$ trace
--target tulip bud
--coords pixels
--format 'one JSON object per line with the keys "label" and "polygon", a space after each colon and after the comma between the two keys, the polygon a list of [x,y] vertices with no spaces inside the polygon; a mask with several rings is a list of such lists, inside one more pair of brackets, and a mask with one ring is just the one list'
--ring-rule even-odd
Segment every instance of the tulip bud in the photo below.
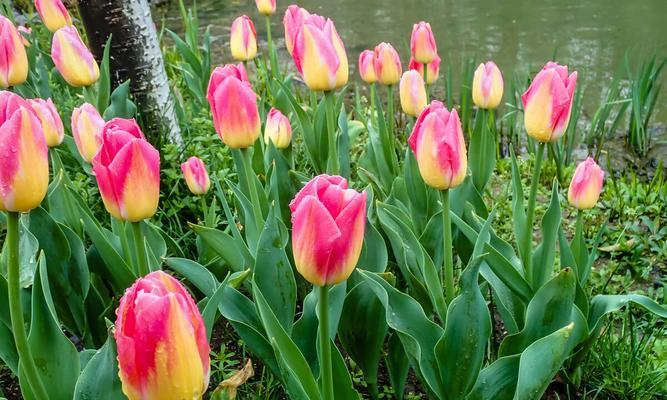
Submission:
{"label": "tulip bud", "polygon": [[40,17],[49,31],[54,32],[65,26],[72,26],[72,21],[70,15],[61,0],[35,0],[35,6]]}
{"label": "tulip bud", "polygon": [[102,144],[102,131],[105,125],[105,121],[94,106],[88,103],[86,103],[72,111],[71,120],[71,130],[78,150],[81,156],[86,161],[90,163]]}
{"label": "tulip bud", "polygon": [[376,46],[374,52],[374,66],[378,81],[380,84],[391,85],[398,83],[401,77],[402,69],[400,59],[395,49],[388,43],[383,42]]}
{"label": "tulip bud", "polygon": [[332,21],[317,15],[309,15],[304,21],[298,32],[292,54],[293,59],[307,86],[313,91],[327,91],[339,88],[345,85],[348,80],[348,61],[343,42],[338,34]]}
{"label": "tulip bud", "polygon": [[364,50],[359,57],[359,72],[362,80],[367,83],[371,84],[377,82],[377,76],[375,72],[374,61],[374,52],[370,50]]}
{"label": "tulip bud", "polygon": [[74,26],[66,26],[58,30],[53,36],[51,54],[54,63],[57,69],[66,81],[71,85],[75,87],[89,86],[96,82],[99,77],[99,67],[93,56],[82,40]]}
{"label": "tulip bud", "polygon": [[28,61],[26,52],[20,35],[11,21],[4,16],[0,16],[0,55],[0,87],[5,88],[19,85],[26,81],[28,74]]}
{"label": "tulip bud", "polygon": [[211,102],[216,88],[228,77],[232,76],[243,82],[251,86],[245,69],[242,63],[237,64],[228,64],[222,67],[216,67],[213,71],[210,78],[207,91],[207,100]]}
{"label": "tulip bud", "polygon": [[502,74],[496,64],[491,61],[480,64],[474,73],[472,93],[473,101],[478,107],[486,109],[496,109],[502,100],[504,86]]}
{"label": "tulip bud", "polygon": [[411,49],[412,57],[418,62],[424,64],[428,64],[435,60],[437,56],[437,47],[435,39],[429,23],[423,21],[413,25],[413,29],[411,37]]}
{"label": "tulip bud", "polygon": [[23,25],[22,25],[17,28],[17,29],[21,38],[21,41],[25,48],[26,47],[30,47],[30,41],[27,39],[31,36],[32,32],[32,29]]}
{"label": "tulip bud", "polygon": [[426,92],[423,80],[420,74],[414,70],[408,70],[402,75],[400,82],[400,100],[403,111],[407,114],[413,116],[418,116],[427,104],[427,99]]}
{"label": "tulip bud", "polygon": [[160,182],[160,154],[145,138],[139,127],[134,119],[114,118],[106,123],[102,131],[102,146],[92,161],[94,171],[104,205],[108,212],[117,219],[135,222],[154,216],[158,206]]}
{"label": "tulip bud", "polygon": [[0,91],[0,150],[0,195],[0,210],[12,212],[27,212],[39,206],[47,192],[49,176],[48,157],[48,150],[40,121],[28,103],[17,95],[7,91]]}
{"label": "tulip bud", "polygon": [[576,169],[568,190],[568,200],[570,204],[580,210],[593,208],[598,201],[603,184],[604,176],[604,172],[592,158],[588,157],[587,159],[579,164]]}
{"label": "tulip bud", "polygon": [[348,188],[347,180],[339,176],[319,175],[306,184],[298,193],[289,205],[292,215],[292,241],[294,258],[297,270],[306,280],[315,285],[320,286],[336,284],[347,279],[354,269],[359,258],[363,242],[366,219],[366,194]]}
{"label": "tulip bud", "polygon": [[50,98],[46,100],[40,99],[32,99],[28,101],[36,115],[37,115],[41,122],[46,141],[47,147],[55,147],[61,144],[64,138],[64,129],[62,121],[51,99]]}
{"label": "tulip bud", "polygon": [[208,386],[210,373],[209,347],[205,326],[201,315],[192,297],[179,281],[162,271],[155,271],[138,280],[125,292],[116,311],[116,319],[114,336],[117,344],[119,373],[123,393],[131,400],[142,400],[155,399],[166,400],[201,399]]}
{"label": "tulip bud", "polygon": [[210,189],[210,179],[203,161],[197,157],[192,156],[185,162],[181,164],[181,169],[184,175],[184,178],[189,189],[194,195],[203,195]]}
{"label": "tulip bud", "polygon": [[[441,62],[441,58],[436,55],[436,58],[432,62],[427,64],[427,71],[426,84],[430,85],[436,82],[439,76],[439,67]],[[424,74],[423,64],[418,62],[412,57],[411,57],[409,65],[409,69],[418,71],[422,77],[423,80]]]}
{"label": "tulip bud", "polygon": [[433,101],[421,113],[414,127],[408,142],[416,158],[421,175],[427,185],[440,190],[453,188],[459,185],[465,178],[467,166],[467,154],[461,124],[455,108],[449,111],[440,101]]}
{"label": "tulip bud", "polygon": [[559,65],[550,61],[537,75],[527,90],[522,96],[524,111],[524,121],[527,134],[541,142],[548,142],[557,140],[563,135],[568,126],[577,77],[576,71],[568,76],[568,67]]}
{"label": "tulip bud", "polygon": [[231,148],[246,148],[252,146],[260,134],[261,128],[259,113],[256,101],[256,95],[248,82],[243,80],[244,70],[232,66],[226,66],[222,68],[216,68],[211,77],[209,84],[207,97],[212,111],[214,126],[222,141]]}
{"label": "tulip bud", "polygon": [[256,32],[253,24],[249,17],[242,15],[234,20],[231,27],[230,40],[230,45],[232,57],[236,60],[241,61],[246,61],[254,59],[257,53],[257,45]]}
{"label": "tulip bud", "polygon": [[268,144],[270,139],[276,148],[280,149],[287,148],[291,142],[292,132],[291,125],[289,119],[278,110],[279,109],[272,108],[268,114],[265,126],[264,139],[265,144]]}
{"label": "tulip bud", "polygon": [[269,16],[275,13],[276,9],[276,0],[255,0],[256,5],[259,13],[266,16]]}
{"label": "tulip bud", "polygon": [[311,15],[306,9],[298,7],[297,5],[290,5],[287,9],[283,21],[285,36],[285,41],[286,47],[290,55],[292,55],[296,37],[305,19]]}

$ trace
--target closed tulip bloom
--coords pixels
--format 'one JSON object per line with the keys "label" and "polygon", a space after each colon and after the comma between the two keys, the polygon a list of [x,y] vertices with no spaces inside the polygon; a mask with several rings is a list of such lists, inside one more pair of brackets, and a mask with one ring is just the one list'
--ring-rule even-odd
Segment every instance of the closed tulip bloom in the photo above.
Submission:
{"label": "closed tulip bloom", "polygon": [[276,0],[255,0],[256,5],[259,13],[266,16],[269,16],[275,13],[276,9]]}
{"label": "closed tulip bloom", "polygon": [[494,62],[490,61],[489,62],[480,64],[474,73],[472,93],[473,101],[478,107],[486,109],[496,109],[502,100],[504,84],[502,74]]}
{"label": "closed tulip bloom", "polygon": [[49,31],[54,32],[63,27],[72,25],[72,20],[66,8],[61,0],[35,0],[35,6],[40,17]]}
{"label": "closed tulip bloom", "polygon": [[524,109],[524,121],[527,134],[541,142],[555,141],[563,135],[568,126],[577,78],[577,72],[575,71],[568,75],[568,67],[550,61],[536,76],[527,90],[522,96],[522,101]]}
{"label": "closed tulip bloom", "polygon": [[77,87],[90,86],[98,80],[99,76],[99,67],[93,56],[81,39],[78,32],[74,26],[66,26],[57,30],[52,39],[51,57],[57,69],[66,81],[72,86]]}
{"label": "closed tulip bloom", "polygon": [[28,74],[28,60],[22,38],[11,21],[4,16],[0,16],[0,87],[5,88],[19,85],[26,81]]}
{"label": "closed tulip bloom", "polygon": [[64,138],[64,129],[62,121],[54,104],[50,98],[46,100],[40,99],[32,99],[28,101],[36,115],[37,115],[41,122],[46,141],[47,147],[55,147],[61,144]]}
{"label": "closed tulip bloom", "polygon": [[230,40],[230,45],[232,57],[236,60],[241,61],[246,61],[254,59],[257,53],[257,44],[256,33],[254,25],[248,16],[242,15],[234,20],[231,27]]}
{"label": "closed tulip bloom", "polygon": [[604,172],[596,162],[590,156],[587,159],[579,164],[576,169],[568,190],[568,200],[570,204],[580,210],[593,208],[596,204],[599,198],[602,189],[604,177]]}
{"label": "closed tulip bloom", "polygon": [[418,116],[427,105],[427,100],[424,82],[420,74],[414,70],[408,70],[402,75],[400,82],[400,100],[403,111],[407,114],[413,116]]}
{"label": "closed tulip bloom", "polygon": [[156,213],[159,198],[160,176],[160,156],[158,151],[147,141],[134,119],[114,118],[106,123],[102,132],[102,146],[98,152],[93,158],[93,169],[104,205],[108,212],[117,219],[135,222],[151,217]]}
{"label": "closed tulip bloom", "polygon": [[264,139],[265,144],[268,144],[270,140],[276,148],[282,149],[288,147],[290,143],[292,135],[292,130],[289,118],[281,113],[278,109],[272,108],[268,114],[265,126]]}
{"label": "closed tulip bloom", "polygon": [[[222,75],[227,72],[233,72],[233,69],[229,69],[225,72],[221,70],[211,76],[208,91],[208,100],[212,111],[214,126],[222,141],[231,148],[246,148],[252,146],[259,136],[261,129],[260,119],[255,94],[247,81],[238,78],[236,74]],[[239,69],[235,70],[240,74]]]}
{"label": "closed tulip bloom", "polygon": [[422,21],[420,23],[414,24],[410,44],[412,57],[418,62],[424,64],[428,64],[435,60],[437,56],[437,47],[435,39],[429,23]]}
{"label": "closed tulip bloom", "polygon": [[105,125],[105,121],[94,106],[88,103],[86,103],[81,106],[73,110],[71,117],[71,130],[78,150],[81,156],[86,161],[90,163],[102,144],[102,132]]}
{"label": "closed tulip bloom", "polygon": [[335,28],[334,23],[330,20],[317,15],[309,15],[304,21],[297,35],[292,55],[297,68],[309,89],[316,91],[328,91],[342,87],[347,83],[349,74],[347,57],[343,43]]}
{"label": "closed tulip bloom", "polygon": [[359,57],[359,61],[358,66],[360,75],[362,80],[367,83],[371,84],[377,82],[377,76],[375,72],[374,59],[374,52],[370,50],[364,50]]}
{"label": "closed tulip bloom", "polygon": [[39,206],[47,192],[49,175],[48,158],[48,149],[40,122],[29,104],[17,95],[7,91],[0,91],[0,150],[0,205],[0,210],[12,212],[27,212]]}
{"label": "closed tulip bloom", "polygon": [[209,345],[202,317],[192,297],[179,281],[162,271],[155,271],[138,280],[125,292],[116,311],[116,319],[114,336],[117,344],[119,373],[123,393],[131,400],[166,400],[201,399],[208,386],[210,373]]}
{"label": "closed tulip bloom", "polygon": [[210,179],[203,161],[197,157],[192,156],[185,162],[181,164],[181,169],[184,175],[184,178],[189,189],[194,195],[203,195],[210,189]]}
{"label": "closed tulip bloom", "polygon": [[416,158],[421,175],[427,185],[440,190],[453,188],[459,185],[465,178],[467,166],[467,154],[461,124],[455,108],[450,111],[440,101],[433,101],[421,113],[414,127],[408,142]]}
{"label": "closed tulip bloom", "polygon": [[292,55],[296,37],[305,19],[311,15],[307,10],[296,5],[290,5],[287,9],[283,19],[283,23],[285,34],[285,42],[288,52]]}
{"label": "closed tulip bloom", "polygon": [[306,280],[317,286],[332,285],[346,280],[355,268],[362,248],[366,219],[366,194],[348,188],[347,180],[339,176],[319,175],[306,184],[290,203],[290,208],[292,215],[292,236],[293,252],[297,270]]}
{"label": "closed tulip bloom", "polygon": [[207,98],[210,103],[212,101],[215,90],[226,78],[231,76],[251,86],[245,69],[242,63],[237,64],[230,64],[220,67],[216,67],[213,71],[209,80],[207,91]]}
{"label": "closed tulip bloom", "polygon": [[377,79],[380,84],[391,85],[398,83],[401,77],[402,69],[400,58],[398,54],[391,44],[383,42],[376,46],[374,52],[374,65]]}
{"label": "closed tulip bloom", "polygon": [[[439,67],[441,63],[441,58],[436,55],[436,58],[431,62],[427,64],[427,71],[426,84],[430,85],[436,82],[439,76]],[[418,62],[412,57],[411,58],[409,64],[409,69],[418,71],[424,79],[423,73],[424,74],[423,64]]]}

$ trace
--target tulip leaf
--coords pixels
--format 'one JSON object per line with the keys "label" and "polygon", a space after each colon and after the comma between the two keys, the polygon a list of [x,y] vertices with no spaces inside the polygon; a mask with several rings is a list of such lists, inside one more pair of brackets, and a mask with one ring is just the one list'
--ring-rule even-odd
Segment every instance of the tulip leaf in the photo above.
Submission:
{"label": "tulip leaf", "polygon": [[541,242],[536,249],[533,255],[532,267],[533,269],[533,282],[530,282],[533,288],[540,288],[553,272],[555,256],[555,246],[557,239],[558,228],[560,224],[562,216],[559,203],[558,184],[556,179],[554,179],[550,204],[546,212],[543,217],[541,224],[542,235]]}
{"label": "tulip leaf", "polygon": [[405,385],[410,367],[409,360],[398,334],[394,333],[390,337],[387,344],[387,350],[385,360],[392,388],[397,399],[402,400],[403,398]]}
{"label": "tulip leaf", "polygon": [[[373,272],[385,272],[388,262],[388,256],[387,247],[383,237],[377,229],[371,222],[370,219],[367,218],[362,249],[357,267]],[[369,202],[368,208],[372,207],[372,202]],[[371,210],[367,211],[368,216]]]}
{"label": "tulip leaf", "polygon": [[183,276],[207,297],[212,296],[219,284],[216,278],[210,271],[200,264],[192,260],[181,258],[165,258],[164,260],[166,265],[173,270]]}
{"label": "tulip leaf", "polygon": [[497,146],[496,141],[496,136],[493,118],[494,110],[487,110],[482,108],[478,108],[475,118],[475,125],[470,139],[469,150],[469,166],[474,185],[480,193],[483,193],[487,183],[492,174],[495,167]]}
{"label": "tulip leaf", "polygon": [[74,400],[120,400],[126,398],[122,392],[119,376],[117,357],[116,344],[114,338],[110,335],[102,347],[95,352],[84,368],[76,383]]}
{"label": "tulip leaf", "polygon": [[[27,214],[20,217],[19,224],[19,283],[22,288],[26,288],[32,285],[37,264],[37,256],[39,249],[39,242],[35,236],[31,233],[28,227],[29,219]],[[3,250],[0,259],[0,265],[2,271],[6,271],[8,253],[5,246],[8,242],[4,241]]]}
{"label": "tulip leaf", "polygon": [[524,193],[522,185],[520,171],[517,162],[516,156],[512,147],[510,147],[511,162],[512,168],[512,217],[514,225],[515,238],[521,259],[524,260],[531,250],[525,247],[526,240],[525,242],[526,235],[532,235],[532,227],[527,227],[526,224],[527,217],[524,205]]}
{"label": "tulip leaf", "polygon": [[225,288],[227,287],[230,277],[229,273],[226,278],[221,282],[213,293],[205,298],[206,302],[202,312],[202,318],[205,324],[207,337],[210,342],[212,332],[216,319],[216,314],[219,304],[223,301]]}
{"label": "tulip leaf", "polygon": [[291,213],[289,207],[289,202],[293,199],[296,192],[289,177],[289,163],[283,152],[288,152],[290,149],[281,150],[274,147],[273,142],[269,141],[268,146],[267,155],[269,162],[272,166],[269,180],[271,188],[271,200],[280,208],[280,218],[284,223],[288,223],[291,217]]}
{"label": "tulip leaf", "polygon": [[254,259],[247,250],[245,243],[240,244],[238,240],[232,237],[228,234],[222,231],[212,228],[191,224],[190,226],[204,241],[215,252],[222,258],[232,271],[241,271],[254,265]]}
{"label": "tulip leaf", "polygon": [[337,110],[340,109],[340,114],[334,114],[339,116],[337,120],[337,124],[340,130],[339,131],[337,143],[337,147],[339,159],[340,171],[340,175],[348,179],[349,179],[351,174],[350,167],[350,149],[347,114],[343,103],[342,102],[345,96],[341,95],[337,104]]}
{"label": "tulip leaf", "polygon": [[346,366],[345,361],[339,350],[336,346],[333,340],[330,341],[331,351],[331,358],[332,376],[334,384],[334,399],[340,399],[361,400],[360,394],[355,390],[351,375]]}
{"label": "tulip leaf", "polygon": [[637,305],[662,318],[667,318],[667,307],[659,304],[653,300],[645,296],[636,294],[629,294],[625,295],[596,295],[592,300],[588,320],[588,326],[591,333],[597,332],[601,320],[605,315],[619,310],[625,306],[631,304]]}
{"label": "tulip leaf", "polygon": [[[231,188],[240,207],[243,212],[243,228],[245,232],[245,239],[251,255],[255,253],[261,232],[261,226],[253,221],[256,221],[255,216],[256,210],[250,199],[246,196],[246,192],[243,191],[240,186],[234,184],[227,180],[227,185]],[[263,224],[263,216],[260,215],[258,219],[261,219]]]}
{"label": "tulip leaf", "polygon": [[411,195],[407,197],[411,206],[412,213],[415,217],[415,225],[421,228],[422,232],[427,223],[430,209],[430,193],[432,190],[425,184],[423,179],[420,175],[416,159],[411,149],[407,148],[405,152],[405,157],[403,169],[403,174],[407,190]]}
{"label": "tulip leaf", "polygon": [[108,106],[111,89],[110,80],[110,69],[109,65],[110,51],[112,39],[112,34],[109,34],[109,36],[104,47],[102,61],[100,67],[100,76],[97,85],[98,93],[95,105],[99,113],[103,113]]}
{"label": "tulip leaf", "polygon": [[13,332],[10,327],[0,322],[0,358],[9,369],[16,376],[18,369],[19,357],[15,345]]}
{"label": "tulip leaf", "polygon": [[511,356],[501,357],[480,372],[474,387],[466,399],[469,400],[502,400],[512,398],[515,393],[519,369],[520,359],[521,355],[517,354]]}
{"label": "tulip leaf", "polygon": [[108,121],[109,120],[116,117],[125,118],[132,118],[136,115],[137,109],[136,105],[130,100],[130,81],[127,80],[116,87],[110,95],[110,105],[104,110],[103,115],[104,119]]}

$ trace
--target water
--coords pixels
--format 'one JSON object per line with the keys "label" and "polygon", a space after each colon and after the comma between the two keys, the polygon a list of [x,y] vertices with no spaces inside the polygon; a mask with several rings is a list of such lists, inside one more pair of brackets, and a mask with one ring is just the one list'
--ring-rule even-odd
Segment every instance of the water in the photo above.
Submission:
{"label": "water", "polygon": [[[516,74],[534,73],[556,54],[556,60],[579,71],[579,83],[585,85],[584,114],[590,117],[595,111],[615,71],[622,65],[626,52],[631,51],[632,59],[655,53],[663,57],[667,56],[667,0],[562,0],[558,1],[506,0],[302,0],[297,3],[312,12],[332,18],[346,46],[352,74],[356,73],[358,54],[382,41],[391,42],[400,53],[405,69],[409,59],[409,40],[413,23],[422,20],[429,21],[435,33],[440,55],[447,66],[451,66],[455,82],[457,83],[463,61],[474,56],[478,61],[493,60],[498,64],[507,79]],[[229,28],[233,19],[242,14],[247,14],[254,21],[259,38],[265,38],[265,19],[258,14],[253,0],[198,0],[197,4],[202,27],[211,25],[216,62],[231,62],[228,44]],[[278,0],[278,11],[272,18],[272,31],[286,63],[289,56],[284,49],[282,18],[289,2]],[[155,13],[156,22],[163,18],[167,27],[177,31],[183,30],[177,3],[173,2]],[[662,94],[653,121],[667,124],[667,94]],[[667,88],[667,71],[661,80]],[[436,85],[444,84],[442,78]]]}

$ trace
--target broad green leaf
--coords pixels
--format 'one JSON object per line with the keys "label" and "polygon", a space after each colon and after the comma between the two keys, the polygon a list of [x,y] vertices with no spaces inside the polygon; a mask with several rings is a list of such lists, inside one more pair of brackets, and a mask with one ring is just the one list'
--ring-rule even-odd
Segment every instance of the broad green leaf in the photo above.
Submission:
{"label": "broad green leaf", "polygon": [[542,240],[533,254],[532,269],[533,267],[533,282],[530,282],[533,288],[540,288],[546,281],[553,272],[558,229],[562,217],[559,202],[558,185],[557,180],[554,179],[550,204],[541,222]]}
{"label": "broad green leaf", "polygon": [[510,356],[502,357],[498,359],[490,365],[482,370],[479,375],[474,387],[466,399],[469,400],[503,400],[512,398],[515,393],[519,369],[520,359],[520,354]]}
{"label": "broad green leaf", "polygon": [[532,227],[526,227],[526,221],[527,217],[524,205],[524,194],[522,185],[520,172],[514,151],[511,147],[510,149],[512,172],[512,219],[514,223],[514,228],[515,238],[521,259],[524,260],[529,251],[524,245],[526,235],[532,235]]}
{"label": "broad green leaf", "polygon": [[495,127],[492,128],[494,110],[487,110],[482,108],[478,108],[475,118],[475,125],[470,139],[469,150],[469,165],[474,185],[479,192],[483,192],[486,185],[495,168],[497,147],[496,140]]}
{"label": "broad green leaf", "polygon": [[402,400],[403,398],[405,385],[410,367],[409,360],[398,334],[394,333],[389,338],[387,346],[387,353],[385,358],[385,362],[387,367],[390,380],[395,395],[398,400]]}
{"label": "broad green leaf", "polygon": [[240,271],[254,266],[254,259],[250,254],[244,242],[240,242],[225,232],[212,228],[205,227],[200,225],[191,224],[190,226],[204,241],[210,247],[222,258],[232,271]]}
{"label": "broad green leaf", "polygon": [[76,383],[74,400],[121,400],[126,398],[122,392],[119,376],[116,347],[115,340],[110,335],[104,345],[98,350],[94,354],[83,370]]}
{"label": "broad green leaf", "polygon": [[165,258],[165,264],[171,269],[183,276],[207,297],[212,296],[219,284],[216,278],[210,271],[200,264],[191,260],[180,258]]}
{"label": "broad green leaf", "polygon": [[0,323],[0,359],[10,370],[15,376],[18,371],[18,367],[19,357],[15,345],[13,333],[9,327],[3,323]]}
{"label": "broad green leaf", "polygon": [[229,273],[223,281],[216,289],[212,294],[205,299],[206,303],[202,311],[202,318],[205,324],[207,337],[210,342],[212,332],[216,319],[216,313],[218,309],[219,304],[223,301],[224,297],[224,291],[227,286],[230,277]]}
{"label": "broad green leaf", "polygon": [[609,313],[617,311],[627,305],[631,304],[635,304],[656,315],[662,318],[667,318],[667,307],[659,304],[646,296],[634,294],[629,294],[625,295],[596,295],[592,300],[588,320],[588,326],[591,333],[597,332],[601,318]]}

